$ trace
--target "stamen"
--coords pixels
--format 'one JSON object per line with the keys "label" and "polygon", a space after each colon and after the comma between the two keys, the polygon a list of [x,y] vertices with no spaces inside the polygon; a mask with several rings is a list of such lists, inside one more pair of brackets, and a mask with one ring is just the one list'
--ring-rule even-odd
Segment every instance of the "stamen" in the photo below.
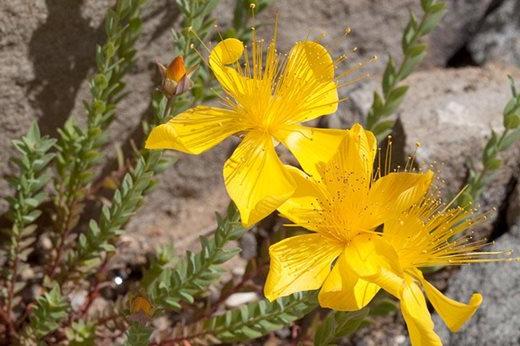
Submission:
{"label": "stamen", "polygon": [[188,33],[191,33],[208,52],[208,54],[211,50],[210,49],[205,43],[198,35],[195,30],[194,31],[192,26],[189,26],[187,29]]}

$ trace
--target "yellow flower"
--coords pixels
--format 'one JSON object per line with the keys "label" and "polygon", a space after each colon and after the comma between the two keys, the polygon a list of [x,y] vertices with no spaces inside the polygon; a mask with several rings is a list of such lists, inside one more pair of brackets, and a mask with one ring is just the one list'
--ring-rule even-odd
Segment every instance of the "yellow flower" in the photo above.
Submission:
{"label": "yellow flower", "polygon": [[[173,149],[192,154],[199,154],[211,148],[233,134],[243,134],[243,140],[224,166],[223,172],[228,193],[239,209],[243,224],[247,226],[254,224],[272,212],[294,193],[296,186],[295,181],[286,170],[275,152],[275,146],[279,142],[288,147],[303,167],[310,167],[312,161],[319,157],[326,159],[335,151],[345,132],[341,130],[319,129],[302,126],[301,123],[336,111],[338,103],[337,86],[334,77],[334,63],[326,49],[317,42],[305,41],[295,44],[284,63],[279,63],[280,59],[275,47],[275,38],[270,42],[264,53],[263,41],[253,40],[250,56],[241,41],[231,38],[222,41],[215,46],[209,57],[209,65],[226,94],[222,98],[225,108],[198,106],[180,114],[168,122],[153,129],[146,143],[146,149]],[[242,55],[244,62],[240,64]]]}
{"label": "yellow flower", "polygon": [[299,291],[321,289],[318,297],[321,306],[341,310],[358,310],[367,304],[379,290],[379,286],[361,278],[355,271],[361,260],[366,269],[379,268],[379,264],[383,259],[375,255],[373,238],[379,238],[380,234],[374,230],[387,220],[408,209],[422,198],[429,188],[432,178],[432,173],[393,172],[381,177],[381,171],[372,172],[377,150],[377,142],[373,134],[356,124],[347,133],[334,156],[328,162],[316,164],[317,175],[311,177],[294,168],[288,170],[297,183],[297,191],[278,209],[282,214],[297,225],[307,228],[314,233],[288,238],[270,246],[271,265],[264,291],[266,297],[271,300]]}
{"label": "yellow flower", "polygon": [[[434,331],[434,326],[421,287],[435,309],[451,331],[456,332],[475,313],[482,301],[482,296],[477,293],[472,295],[467,304],[455,301],[445,296],[424,278],[418,267],[456,265],[468,263],[514,260],[502,255],[508,252],[478,252],[479,249],[488,244],[484,239],[475,240],[467,231],[471,226],[483,218],[461,208],[448,208],[443,206],[439,199],[427,196],[414,206],[386,223],[381,237],[374,238],[373,253],[366,258],[357,258],[356,274],[364,279],[381,287],[401,301],[401,310],[408,327],[412,345],[442,345],[440,338]],[[373,265],[372,261],[367,261],[368,257],[378,257],[379,263],[368,271],[366,264]]]}

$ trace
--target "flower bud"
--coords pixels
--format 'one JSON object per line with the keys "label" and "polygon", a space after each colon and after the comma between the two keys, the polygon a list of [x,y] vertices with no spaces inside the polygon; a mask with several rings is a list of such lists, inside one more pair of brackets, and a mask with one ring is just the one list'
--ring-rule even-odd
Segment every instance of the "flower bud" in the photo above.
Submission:
{"label": "flower bud", "polygon": [[170,98],[174,96],[179,95],[191,89],[193,83],[191,82],[190,78],[194,70],[195,69],[187,70],[182,56],[176,56],[170,63],[167,67],[157,62],[158,67],[162,77],[162,81],[160,89],[166,96]]}

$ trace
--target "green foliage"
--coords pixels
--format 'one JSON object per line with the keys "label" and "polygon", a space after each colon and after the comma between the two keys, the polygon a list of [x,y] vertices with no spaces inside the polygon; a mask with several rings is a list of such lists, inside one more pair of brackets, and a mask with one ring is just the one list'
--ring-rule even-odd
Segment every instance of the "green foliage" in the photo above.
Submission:
{"label": "green foliage", "polygon": [[78,322],[73,322],[71,326],[65,332],[67,339],[68,345],[73,346],[95,346],[95,325],[91,322],[86,322],[82,320],[76,321]]}
{"label": "green foliage", "polygon": [[139,11],[145,0],[119,0],[114,9],[108,12],[105,21],[107,40],[103,46],[98,46],[96,52],[97,73],[93,76],[90,82],[90,88],[92,99],[89,103],[85,102],[85,106],[87,113],[87,125],[85,129],[74,124],[74,120],[69,120],[63,129],[59,130],[60,137],[57,145],[58,153],[56,169],[58,174],[55,182],[55,186],[58,193],[55,203],[57,208],[56,232],[60,235],[56,241],[62,242],[58,247],[62,247],[64,233],[74,226],[81,208],[77,206],[86,193],[86,189],[93,177],[92,169],[99,159],[100,155],[99,150],[105,141],[104,135],[105,131],[114,118],[116,105],[122,99],[124,86],[122,79],[134,62],[135,51],[134,46],[140,32],[141,22],[139,15]]}
{"label": "green foliage", "polygon": [[476,201],[477,201],[489,183],[494,173],[503,165],[499,155],[508,149],[515,143],[520,140],[520,95],[517,91],[513,79],[510,77],[512,96],[506,105],[502,113],[504,130],[499,135],[492,129],[491,135],[483,150],[481,161],[482,168],[478,170],[474,167],[470,167],[467,184],[467,187],[457,200],[458,205],[468,209]]}
{"label": "green foliage", "polygon": [[151,286],[154,282],[154,281],[160,277],[161,273],[165,271],[174,262],[175,256],[175,249],[170,246],[164,246],[157,250],[157,252],[150,262],[148,267],[140,281],[140,285],[145,289]]}
{"label": "green foliage", "polygon": [[240,217],[236,206],[229,204],[226,217],[222,219],[217,214],[218,226],[212,238],[200,237],[202,248],[197,254],[188,252],[183,260],[179,261],[174,268],[166,268],[153,280],[153,275],[146,273],[144,277],[149,283],[145,286],[154,305],[164,308],[179,310],[181,301],[193,303],[195,297],[206,289],[212,283],[220,277],[223,271],[220,265],[230,259],[238,253],[241,249],[225,247],[230,241],[238,239],[245,231],[240,222]]}
{"label": "green foliage", "polygon": [[[118,237],[122,234],[124,226],[141,205],[144,196],[155,184],[154,176],[163,171],[172,164],[175,160],[163,158],[161,151],[144,151],[135,153],[135,163],[124,176],[119,187],[115,191],[110,205],[103,206],[99,217],[99,222],[93,219],[89,221],[88,230],[84,233],[80,234],[76,248],[69,252],[58,281],[63,282],[79,274],[83,275],[93,270],[100,262],[103,254],[116,251],[114,245]],[[171,110],[171,102],[158,93],[154,95],[152,104],[153,116],[149,121],[143,123],[144,132],[148,133],[151,127],[165,121]]]}
{"label": "green foliage", "polygon": [[35,307],[31,314],[30,323],[24,334],[24,340],[40,340],[49,333],[57,329],[61,321],[67,317],[67,313],[69,309],[69,305],[61,293],[58,285],[54,285],[54,287],[47,293],[37,298]]}
{"label": "green foliage", "polygon": [[15,192],[15,196],[6,198],[9,204],[8,216],[12,222],[10,233],[9,248],[7,252],[7,262],[2,276],[8,284],[2,291],[2,295],[6,300],[6,305],[9,310],[15,296],[24,286],[25,282],[17,282],[17,275],[26,265],[27,256],[33,251],[36,239],[34,223],[41,213],[39,207],[48,195],[43,189],[51,177],[47,174],[47,168],[54,156],[50,151],[55,143],[54,139],[42,137],[37,124],[33,122],[27,134],[20,139],[12,142],[20,155],[11,161],[18,167],[18,174],[9,179],[9,185]]}
{"label": "green foliage", "polygon": [[183,55],[186,65],[189,67],[198,66],[192,77],[193,85],[190,95],[182,95],[175,99],[175,110],[180,111],[184,110],[191,104],[203,101],[207,101],[215,97],[214,93],[209,92],[211,84],[211,76],[206,66],[197,52],[203,46],[202,41],[206,41],[210,36],[214,26],[215,22],[211,15],[213,11],[218,4],[220,0],[176,0],[183,19],[181,23],[182,28],[180,32],[173,31],[174,52],[179,55]]}
{"label": "green foliage", "polygon": [[293,322],[301,318],[317,307],[316,292],[305,292],[303,293],[297,293],[290,296],[278,299],[272,302],[264,300],[247,304],[238,308],[227,312],[222,315],[214,317],[207,322],[207,331],[218,339],[223,342],[239,342],[258,338],[271,332],[282,328],[288,326]]}
{"label": "green foliage", "polygon": [[134,322],[133,321],[130,325],[127,335],[127,339],[125,343],[126,346],[147,346],[151,343],[149,341],[152,331],[150,327]]}
{"label": "green foliage", "polygon": [[330,311],[316,331],[314,341],[317,346],[333,345],[340,341],[340,339],[354,334],[357,330],[371,322],[371,317],[384,316],[395,311],[398,307],[398,303],[385,292],[380,292],[366,307],[358,311],[352,312]]}
{"label": "green foliage", "polygon": [[69,253],[64,270],[60,276],[60,281],[63,282],[72,274],[84,273],[98,265],[102,257],[102,253],[115,251],[114,240],[123,232],[122,228],[141,204],[144,195],[153,183],[154,170],[153,168],[160,156],[156,155],[139,156],[136,165],[125,176],[122,181],[121,185],[115,192],[110,206],[104,206],[101,211],[100,221],[90,220],[87,232],[80,234],[76,249]]}
{"label": "green foliage", "polygon": [[359,311],[349,312],[331,311],[324,320],[316,332],[314,340],[314,345],[321,346],[333,345],[339,339],[350,335],[354,333],[365,320],[368,316],[370,310],[369,308],[365,308]]}
{"label": "green foliage", "polygon": [[403,55],[403,59],[399,67],[396,67],[394,60],[390,55],[383,77],[382,84],[382,95],[375,91],[371,108],[367,116],[366,124],[366,128],[372,131],[380,140],[391,132],[395,121],[387,118],[393,114],[402,102],[409,86],[399,85],[399,83],[409,76],[423,59],[426,53],[426,44],[422,43],[421,39],[435,28],[439,21],[442,17],[446,6],[444,2],[431,0],[422,0],[421,6],[424,13],[419,23],[414,15],[410,13],[410,18],[404,30],[401,42]]}

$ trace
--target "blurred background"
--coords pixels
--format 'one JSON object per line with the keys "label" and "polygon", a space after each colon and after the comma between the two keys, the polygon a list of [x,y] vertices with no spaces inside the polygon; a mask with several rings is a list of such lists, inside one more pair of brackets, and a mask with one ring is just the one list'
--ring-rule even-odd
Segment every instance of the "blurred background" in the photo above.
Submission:
{"label": "blurred background", "polygon": [[[491,129],[501,129],[502,111],[510,95],[509,74],[520,83],[520,0],[447,0],[448,9],[438,28],[427,37],[428,55],[418,71],[407,79],[410,89],[404,102],[397,112],[396,149],[397,154],[413,151],[418,140],[422,145],[417,154],[418,163],[424,167],[432,164],[444,180],[443,185],[451,194],[462,187],[467,176],[468,158],[479,156]],[[10,193],[3,178],[12,171],[7,159],[13,152],[10,141],[23,135],[32,121],[37,120],[44,134],[54,135],[70,115],[80,119],[84,116],[82,101],[88,98],[88,79],[95,66],[95,47],[105,39],[102,22],[106,10],[115,2],[107,0],[7,0],[0,3],[0,198]],[[356,121],[363,121],[372,100],[372,93],[379,85],[388,54],[399,60],[401,35],[411,10],[420,14],[419,0],[273,0],[270,6],[256,18],[260,35],[270,38],[276,15],[279,23],[278,47],[287,52],[295,41],[307,38],[319,38],[335,56],[357,50],[354,62],[366,61],[375,54],[380,58],[363,69],[371,76],[343,91],[348,98],[337,114],[322,118],[317,126],[346,128]],[[180,160],[160,177],[158,186],[129,225],[122,241],[123,250],[122,263],[137,264],[145,261],[145,254],[161,244],[174,243],[179,251],[195,247],[199,235],[210,233],[214,226],[214,211],[223,211],[228,202],[221,176],[222,165],[236,143],[231,140],[200,156],[180,156]],[[438,286],[454,298],[468,299],[473,289],[479,289],[485,297],[482,309],[463,332],[450,335],[436,323],[447,345],[507,345],[520,343],[520,268],[517,264],[499,264],[445,271],[438,275]],[[110,143],[106,150],[109,163],[117,146],[124,148],[133,140],[140,142],[135,130],[149,111],[151,91],[160,83],[154,60],[169,63],[173,56],[171,31],[179,22],[175,1],[152,0],[145,9],[143,33],[138,43],[137,64],[126,79],[129,94],[120,105],[116,121],[110,130]],[[518,144],[504,153],[504,166],[496,175],[480,203],[484,211],[496,207],[483,231],[503,247],[520,250],[520,187],[519,182],[520,148]],[[362,330],[351,341],[357,345],[398,345],[406,342],[406,332],[398,314],[384,317],[372,327]],[[233,15],[234,0],[220,0],[216,17],[221,31],[228,27]],[[247,236],[242,242],[245,257],[255,256],[256,238]],[[256,232],[270,232],[278,220],[267,220]],[[232,266],[239,272],[244,262],[238,259]],[[0,215],[6,211],[7,204],[0,200]],[[342,34],[348,26],[353,30],[347,38]],[[445,277],[452,277],[448,288]]]}

